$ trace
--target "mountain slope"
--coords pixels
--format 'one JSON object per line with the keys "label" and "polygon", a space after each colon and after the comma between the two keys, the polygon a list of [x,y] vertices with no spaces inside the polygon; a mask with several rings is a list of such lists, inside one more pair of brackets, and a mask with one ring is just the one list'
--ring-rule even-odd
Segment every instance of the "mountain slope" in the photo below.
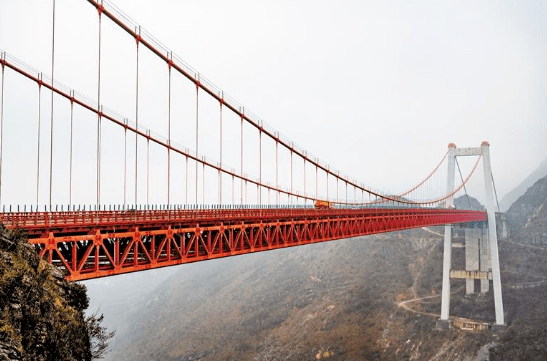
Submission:
{"label": "mountain slope", "polygon": [[[136,360],[160,359],[165,360],[236,360],[281,358],[308,359],[327,348],[336,349],[337,354],[366,352],[374,347],[374,340],[370,340],[357,347],[352,344],[356,335],[365,322],[379,322],[376,317],[367,321],[367,317],[377,306],[376,288],[389,293],[381,284],[388,284],[395,290],[404,291],[411,280],[402,261],[388,267],[384,265],[394,258],[406,257],[410,250],[408,245],[402,244],[396,249],[376,247],[367,251],[367,242],[354,242],[355,253],[364,255],[347,260],[348,248],[338,243],[312,245],[212,261],[186,266],[156,289],[154,298],[148,300],[130,316],[131,324],[126,328],[120,328],[109,361],[126,357]],[[365,275],[379,268],[385,271],[380,277],[366,280]],[[386,319],[385,313],[394,306],[390,304],[377,317]],[[329,258],[338,259],[338,262],[328,262]],[[397,295],[390,291],[390,299]]]}
{"label": "mountain slope", "polygon": [[[228,258],[181,266],[177,272],[161,284],[128,315],[118,329],[107,360],[131,359],[136,360],[307,360],[428,359],[442,351],[443,359],[455,360],[474,355],[482,344],[473,340],[474,336],[451,330],[440,332],[434,330],[434,318],[397,307],[397,301],[423,296],[438,296],[441,284],[442,238],[420,230],[356,238]],[[441,349],[447,341],[471,345],[465,348]],[[440,305],[429,304],[428,312],[439,313]]]}
{"label": "mountain slope", "polygon": [[530,282],[535,286],[529,289],[505,289],[503,294],[504,300],[504,310],[508,315],[509,327],[507,332],[492,350],[491,360],[547,360],[547,345],[545,341],[547,333],[547,314],[545,310],[547,306],[547,265],[544,260],[547,255],[547,191],[547,175],[537,181],[520,197],[515,201],[506,214],[511,230],[511,239],[503,240],[500,246],[500,262],[502,266],[502,282],[508,281],[514,284]]}
{"label": "mountain slope", "polygon": [[484,211],[485,207],[475,198],[470,196],[464,195],[459,197],[454,200],[454,204],[457,209],[474,210]]}
{"label": "mountain slope", "polygon": [[537,181],[534,185],[527,189],[526,193],[514,202],[507,212],[507,219],[514,239],[521,242],[543,243],[547,243],[547,175]]}
{"label": "mountain slope", "polygon": [[514,202],[527,191],[528,188],[541,178],[547,176],[547,158],[542,161],[540,165],[525,179],[516,187],[508,193],[502,198],[500,202],[500,206],[502,211],[507,211]]}

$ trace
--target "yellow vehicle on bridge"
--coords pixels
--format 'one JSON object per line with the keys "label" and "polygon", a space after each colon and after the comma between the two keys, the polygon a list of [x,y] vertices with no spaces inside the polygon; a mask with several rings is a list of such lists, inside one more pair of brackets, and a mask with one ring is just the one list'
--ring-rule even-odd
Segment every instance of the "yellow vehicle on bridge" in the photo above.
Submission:
{"label": "yellow vehicle on bridge", "polygon": [[333,202],[328,201],[316,200],[314,205],[315,209],[329,209],[333,208]]}

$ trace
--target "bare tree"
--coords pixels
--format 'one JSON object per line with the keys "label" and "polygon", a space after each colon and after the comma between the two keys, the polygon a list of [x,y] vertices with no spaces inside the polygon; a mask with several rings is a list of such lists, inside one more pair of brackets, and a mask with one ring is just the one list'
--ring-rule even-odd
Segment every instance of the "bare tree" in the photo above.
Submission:
{"label": "bare tree", "polygon": [[90,347],[92,358],[94,360],[102,359],[104,356],[109,344],[109,340],[115,335],[115,331],[107,332],[106,327],[101,326],[104,316],[102,313],[98,318],[97,313],[93,313],[93,314],[87,317],[85,321],[88,332],[89,337]]}

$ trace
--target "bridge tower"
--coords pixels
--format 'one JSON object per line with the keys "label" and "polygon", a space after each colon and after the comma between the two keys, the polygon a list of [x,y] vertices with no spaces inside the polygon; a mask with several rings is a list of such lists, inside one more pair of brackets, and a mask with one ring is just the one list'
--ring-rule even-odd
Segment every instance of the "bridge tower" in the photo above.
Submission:
{"label": "bridge tower", "polygon": [[[448,160],[448,170],[447,193],[451,193],[454,189],[455,169],[455,161],[458,156],[482,156],[486,199],[487,223],[488,230],[481,239],[488,240],[490,255],[490,262],[483,262],[491,264],[496,318],[495,325],[501,326],[505,325],[504,318],[500,272],[496,222],[494,191],[489,152],[489,142],[483,141],[481,147],[471,148],[457,148],[454,143],[449,143]],[[459,278],[451,268],[452,250],[452,225],[445,225],[444,243],[442,297],[441,304],[441,316],[436,325],[441,328],[447,328],[450,322],[449,314],[450,302],[450,282],[451,274],[455,278]],[[483,249],[479,250],[478,246],[466,251],[466,256],[470,264],[478,263],[479,253],[480,252],[484,261],[488,258],[488,249]],[[488,275],[488,269],[481,268],[479,272],[465,272],[465,278],[473,278],[467,281],[474,282],[474,278],[483,278],[484,274]],[[447,208],[452,208],[454,205],[454,200],[451,196],[446,203]],[[466,232],[466,248],[467,246],[467,235],[474,238],[470,232]],[[484,291],[485,287],[481,285],[481,289]]]}

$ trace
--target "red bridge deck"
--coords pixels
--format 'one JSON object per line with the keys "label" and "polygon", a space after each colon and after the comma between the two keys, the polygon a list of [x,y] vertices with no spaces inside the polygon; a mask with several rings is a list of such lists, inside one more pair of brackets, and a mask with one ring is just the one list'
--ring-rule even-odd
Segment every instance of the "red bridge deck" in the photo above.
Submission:
{"label": "red bridge deck", "polygon": [[193,210],[117,211],[0,213],[0,219],[8,229],[23,229],[29,233],[29,242],[34,244],[41,257],[62,269],[69,280],[81,280],[248,253],[378,233],[435,225],[487,220],[485,212],[448,209],[391,209],[387,208],[339,209],[277,209],[217,209]]}

